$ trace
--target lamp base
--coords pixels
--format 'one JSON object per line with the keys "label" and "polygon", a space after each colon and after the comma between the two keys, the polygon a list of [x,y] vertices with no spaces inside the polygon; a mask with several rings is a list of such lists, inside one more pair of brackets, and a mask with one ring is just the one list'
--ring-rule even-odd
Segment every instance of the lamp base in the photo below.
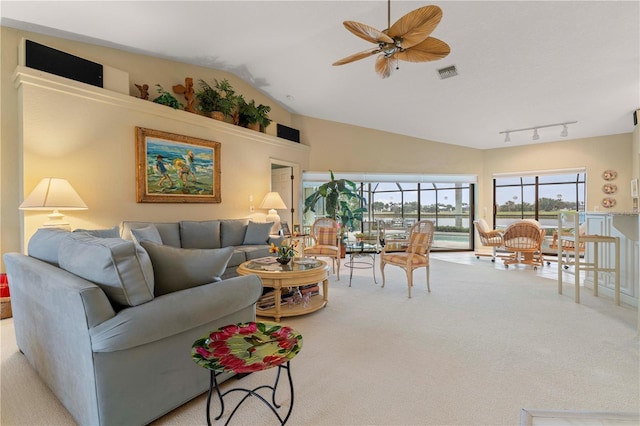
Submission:
{"label": "lamp base", "polygon": [[48,216],[49,220],[42,225],[42,228],[58,228],[67,230],[71,231],[70,223],[65,220],[65,216],[58,211],[59,210],[55,210],[50,214]]}
{"label": "lamp base", "polygon": [[270,209],[266,217],[265,218],[265,222],[273,222],[273,225],[271,229],[270,234],[279,234],[281,226],[281,221],[279,216],[276,210],[274,209]]}

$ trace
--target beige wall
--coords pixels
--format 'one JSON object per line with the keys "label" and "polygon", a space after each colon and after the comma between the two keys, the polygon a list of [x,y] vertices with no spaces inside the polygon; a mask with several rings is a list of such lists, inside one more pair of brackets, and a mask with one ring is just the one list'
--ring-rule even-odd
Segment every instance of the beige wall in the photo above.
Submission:
{"label": "beige wall", "polygon": [[[249,217],[249,196],[253,196],[256,212],[264,194],[270,190],[271,161],[276,160],[299,165],[299,171],[308,167],[309,147],[182,111],[178,111],[136,98],[138,92],[132,84],[130,96],[91,87],[54,76],[38,82],[39,72],[28,69],[14,81],[13,75],[18,63],[18,46],[22,36],[128,72],[132,82],[162,83],[165,88],[184,81],[184,76],[202,77],[208,80],[227,77],[244,97],[272,106],[272,118],[290,125],[290,114],[257,91],[235,77],[218,71],[30,34],[2,27],[2,155],[1,160],[2,188],[2,252],[23,250],[22,244],[47,219],[44,213],[18,211],[18,205],[43,177],[52,176],[68,178],[90,208],[86,211],[66,212],[73,228],[89,228],[110,227],[124,220],[165,220]],[[144,127],[221,142],[222,204],[176,204],[136,203],[135,126]]]}
{"label": "beige wall", "polygon": [[[597,206],[600,211],[606,210],[599,204],[606,195],[601,191],[605,182],[602,178],[602,172],[608,169],[614,170],[619,174],[614,183],[618,186],[618,192],[610,197],[616,198],[617,205],[607,211],[631,211],[630,189],[631,169],[630,153],[632,148],[632,139],[631,134],[609,136],[542,144],[534,144],[516,147],[491,150],[485,153],[484,165],[487,172],[479,183],[481,187],[491,188],[493,173],[525,172],[579,168],[587,168],[587,181],[586,210],[593,211]],[[492,194],[485,191],[484,196],[480,198],[479,205],[481,209],[486,207],[491,212]]]}
{"label": "beige wall", "polygon": [[[1,32],[1,99],[0,190],[3,199],[0,208],[0,252],[21,251],[21,245],[45,218],[42,214],[18,212],[17,206],[42,177],[52,175],[68,178],[89,205],[90,211],[68,213],[73,227],[101,227],[112,226],[124,219],[159,220],[200,219],[215,217],[242,217],[248,215],[248,196],[253,195],[256,208],[269,186],[270,162],[275,159],[300,165],[300,170],[442,174],[478,174],[478,207],[491,206],[491,177],[493,172],[526,171],[586,167],[588,171],[588,208],[601,198],[602,170],[613,169],[619,173],[618,211],[630,209],[629,184],[632,175],[637,176],[639,153],[638,130],[630,134],[484,151],[429,141],[291,114],[275,102],[233,75],[224,72],[136,54],[33,34],[2,27]],[[139,204],[135,202],[134,126],[141,126],[222,142],[222,204]],[[135,99],[138,93],[133,83],[162,84],[166,89],[183,81],[185,76],[208,79],[228,78],[235,88],[249,99],[272,106],[271,119],[301,130],[302,145],[296,144],[266,135],[258,135],[250,131]],[[21,84],[23,105],[12,77],[18,63],[18,43],[25,36],[36,41],[127,72],[130,77],[130,96],[114,94],[105,102],[26,82]],[[21,150],[20,140],[24,140],[24,154]]]}

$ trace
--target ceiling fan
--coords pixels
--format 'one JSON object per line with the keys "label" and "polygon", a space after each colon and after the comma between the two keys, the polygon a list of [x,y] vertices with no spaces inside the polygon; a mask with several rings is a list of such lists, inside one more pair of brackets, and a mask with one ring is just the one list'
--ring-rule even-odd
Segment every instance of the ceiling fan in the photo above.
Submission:
{"label": "ceiling fan", "polygon": [[370,42],[377,44],[376,48],[371,49],[354,54],[333,63],[334,66],[350,63],[380,53],[376,61],[375,70],[383,79],[391,75],[394,63],[398,70],[398,60],[413,62],[426,62],[445,58],[450,52],[450,47],[444,42],[436,38],[429,36],[439,23],[442,17],[442,11],[438,6],[432,5],[413,10],[402,17],[391,26],[390,21],[390,0],[388,0],[388,26],[386,30],[380,31],[368,25],[352,21],[343,21],[345,28],[357,36]]}

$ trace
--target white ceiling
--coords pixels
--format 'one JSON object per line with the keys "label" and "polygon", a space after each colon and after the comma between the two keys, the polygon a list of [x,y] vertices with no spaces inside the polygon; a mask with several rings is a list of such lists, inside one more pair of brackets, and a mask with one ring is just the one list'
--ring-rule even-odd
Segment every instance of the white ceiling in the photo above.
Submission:
{"label": "white ceiling", "polygon": [[[133,2],[69,1],[4,1],[0,2],[2,25],[75,39],[229,71],[263,91],[293,113],[436,141],[477,148],[493,148],[534,143],[530,131],[512,134],[510,144],[505,144],[501,131],[576,120],[577,124],[569,125],[569,139],[633,132],[633,111],[640,108],[640,1],[391,1],[391,23],[412,10],[435,3],[443,10],[443,19],[431,35],[450,44],[451,54],[442,60],[424,63],[402,63],[389,79],[381,79],[374,71],[374,57],[338,67],[330,65],[337,60],[374,46],[350,33],[342,25],[343,20],[354,20],[382,30],[387,26],[387,1],[145,1]],[[539,130],[539,143],[560,140],[561,126]],[[441,81],[436,69],[456,65],[459,76]]]}

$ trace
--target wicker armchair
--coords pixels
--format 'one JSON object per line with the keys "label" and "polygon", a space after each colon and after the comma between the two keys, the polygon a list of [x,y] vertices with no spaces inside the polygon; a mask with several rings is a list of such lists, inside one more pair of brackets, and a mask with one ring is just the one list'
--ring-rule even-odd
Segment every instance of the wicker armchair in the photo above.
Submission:
{"label": "wicker armchair", "polygon": [[416,223],[411,229],[406,250],[402,252],[393,251],[388,253],[387,248],[390,245],[385,245],[380,257],[380,266],[383,282],[381,287],[385,287],[385,278],[384,269],[386,264],[395,265],[405,270],[407,276],[408,292],[408,297],[411,298],[411,288],[413,285],[413,271],[418,268],[426,267],[426,279],[428,292],[430,292],[429,275],[429,257],[431,246],[433,242],[435,227],[433,221],[424,220]]}
{"label": "wicker armchair", "polygon": [[313,242],[312,246],[304,248],[304,256],[317,257],[328,257],[332,259],[333,273],[336,273],[336,262],[337,264],[337,278],[339,281],[340,263],[340,248],[338,245],[338,225],[336,221],[330,218],[319,218],[313,223],[311,230],[311,238]]}
{"label": "wicker armchair", "polygon": [[[491,261],[494,262],[497,256],[497,248],[503,246],[503,235],[502,231],[490,229],[487,223],[483,218],[478,220],[474,220],[474,224],[478,233],[482,246],[488,247],[492,247],[492,257]],[[477,252],[475,254],[478,259],[482,256],[489,256],[486,254],[475,251]]]}
{"label": "wicker armchair", "polygon": [[521,264],[532,265],[536,269],[544,264],[543,254],[541,250],[545,232],[535,221],[524,220],[515,222],[508,226],[503,235],[503,243],[506,250],[512,253],[510,256],[504,259],[504,264],[507,269],[509,264]]}

